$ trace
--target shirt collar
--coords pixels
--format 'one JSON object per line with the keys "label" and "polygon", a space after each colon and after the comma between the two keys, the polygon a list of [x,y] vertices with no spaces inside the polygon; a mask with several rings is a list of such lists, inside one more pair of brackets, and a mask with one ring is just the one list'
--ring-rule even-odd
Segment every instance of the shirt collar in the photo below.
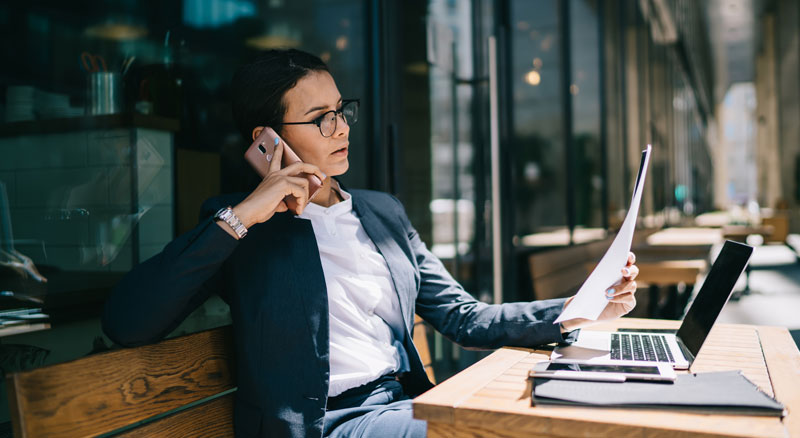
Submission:
{"label": "shirt collar", "polygon": [[302,214],[298,215],[298,217],[309,219],[313,217],[323,216],[332,217],[338,216],[349,213],[353,210],[352,203],[352,196],[342,188],[335,179],[336,188],[331,188],[339,192],[343,200],[327,208],[311,202],[307,204]]}

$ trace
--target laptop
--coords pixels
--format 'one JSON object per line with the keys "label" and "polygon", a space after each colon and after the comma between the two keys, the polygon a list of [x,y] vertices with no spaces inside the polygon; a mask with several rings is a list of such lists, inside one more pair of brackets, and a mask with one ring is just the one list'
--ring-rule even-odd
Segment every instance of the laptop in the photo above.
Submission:
{"label": "laptop", "polygon": [[642,332],[626,331],[610,332],[583,330],[579,332],[577,341],[567,346],[558,346],[551,355],[551,360],[579,363],[596,364],[637,364],[669,363],[676,369],[688,369],[699,352],[718,316],[731,295],[734,286],[747,265],[753,250],[750,246],[731,241],[726,241],[695,299],[683,320],[677,333]]}

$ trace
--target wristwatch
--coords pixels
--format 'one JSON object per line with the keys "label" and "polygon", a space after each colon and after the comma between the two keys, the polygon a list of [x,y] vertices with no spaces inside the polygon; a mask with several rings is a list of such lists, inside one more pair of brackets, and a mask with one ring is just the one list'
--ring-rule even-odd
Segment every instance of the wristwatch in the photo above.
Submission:
{"label": "wristwatch", "polygon": [[248,230],[234,213],[230,205],[226,207],[222,208],[215,214],[214,219],[217,220],[221,220],[228,224],[238,237],[240,239],[244,238],[247,234]]}

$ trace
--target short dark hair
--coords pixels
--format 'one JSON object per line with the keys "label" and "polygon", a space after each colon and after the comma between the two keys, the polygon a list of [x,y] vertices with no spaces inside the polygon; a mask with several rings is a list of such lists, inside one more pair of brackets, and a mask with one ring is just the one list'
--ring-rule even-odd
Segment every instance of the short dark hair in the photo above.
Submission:
{"label": "short dark hair", "polygon": [[269,126],[280,132],[286,110],[286,105],[283,99],[286,92],[295,86],[299,80],[312,72],[329,71],[328,67],[318,56],[295,49],[272,49],[263,52],[251,62],[239,68],[233,77],[231,86],[233,119],[242,136],[250,143],[253,129],[258,126]]}

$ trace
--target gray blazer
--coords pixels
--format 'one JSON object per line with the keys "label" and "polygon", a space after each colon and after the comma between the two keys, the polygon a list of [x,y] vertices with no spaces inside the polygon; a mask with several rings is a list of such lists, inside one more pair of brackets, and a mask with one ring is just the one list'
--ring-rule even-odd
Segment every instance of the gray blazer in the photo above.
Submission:
{"label": "gray blazer", "polygon": [[[197,227],[168,244],[161,253],[135,267],[114,290],[106,304],[103,320],[104,331],[114,341],[127,347],[155,342],[169,334],[188,314],[215,292],[229,304],[234,328],[238,390],[236,394],[234,422],[237,437],[289,436],[294,437],[321,436],[329,382],[329,317],[326,285],[311,222],[288,213],[275,214],[268,222],[252,226],[244,240],[234,239],[213,222],[213,214],[221,207],[238,204],[245,194],[214,197],[203,205],[202,220]],[[366,231],[387,262],[397,292],[405,327],[394,327],[408,359],[408,373],[403,382],[405,391],[413,397],[432,387],[411,338],[415,312],[445,336],[462,346],[489,349],[504,346],[535,346],[564,340],[555,321],[563,306],[564,299],[494,305],[480,302],[464,291],[420,239],[399,201],[390,195],[374,191],[352,190],[353,207]]]}

